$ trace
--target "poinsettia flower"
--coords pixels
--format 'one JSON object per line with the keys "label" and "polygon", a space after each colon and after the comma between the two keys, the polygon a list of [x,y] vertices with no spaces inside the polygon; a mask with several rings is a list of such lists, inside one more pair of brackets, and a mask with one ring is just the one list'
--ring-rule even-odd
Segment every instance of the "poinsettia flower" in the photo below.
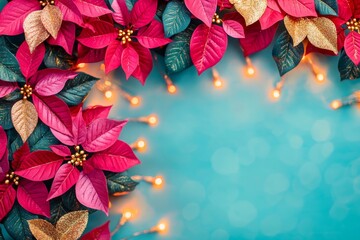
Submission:
{"label": "poinsettia flower", "polygon": [[[52,151],[36,151],[30,154],[28,158],[23,162],[16,174],[36,181],[42,181],[54,178],[48,197],[48,201],[63,194],[75,185],[76,196],[79,202],[85,206],[95,209],[101,210],[108,214],[108,204],[109,200],[106,179],[103,171],[122,172],[139,163],[139,161],[133,152],[130,146],[118,139],[121,131],[127,121],[120,121],[110,120],[106,118],[111,107],[94,107],[83,111],[78,108],[72,108],[70,117],[70,109],[68,113],[72,122],[71,137],[61,132],[53,131],[54,135],[65,145],[55,145],[50,147]],[[62,159],[61,161],[66,163],[61,165],[52,157],[54,154]]]}
{"label": "poinsettia flower", "polygon": [[264,30],[269,28],[279,21],[283,20],[284,16],[284,14],[280,7],[279,6],[276,0],[267,0],[267,7],[265,11],[262,15],[259,20],[260,26],[261,24],[261,29]]}
{"label": "poinsettia flower", "polygon": [[50,217],[50,205],[48,201],[46,201],[48,193],[46,186],[43,182],[38,182],[29,180],[18,176],[15,172],[26,158],[30,155],[30,150],[28,144],[26,143],[14,153],[13,157],[14,159],[11,163],[11,167],[9,163],[7,147],[7,140],[6,133],[0,125],[0,146],[3,148],[0,151],[0,156],[2,152],[0,159],[0,221],[5,217],[12,208],[16,199],[23,208],[34,214],[38,214],[43,216]]}
{"label": "poinsettia flower", "polygon": [[159,47],[165,45],[171,41],[171,40],[164,37],[164,30],[162,24],[158,21],[154,19],[157,7],[157,0],[140,0],[136,2],[130,13],[124,0],[113,0],[112,7],[114,10],[113,19],[119,27],[115,27],[113,23],[101,20],[94,20],[88,23],[94,29],[83,29],[80,35],[77,39],[84,46],[95,49],[102,49],[106,48],[105,59],[105,71],[107,73],[121,66],[125,73],[127,79],[131,76],[136,77],[143,85],[152,68],[152,57],[149,49]]}

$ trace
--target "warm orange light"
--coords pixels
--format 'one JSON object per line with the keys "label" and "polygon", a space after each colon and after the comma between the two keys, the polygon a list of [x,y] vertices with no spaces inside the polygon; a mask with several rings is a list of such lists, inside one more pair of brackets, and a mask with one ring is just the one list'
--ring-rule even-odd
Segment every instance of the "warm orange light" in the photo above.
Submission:
{"label": "warm orange light", "polygon": [[137,148],[140,149],[144,149],[146,146],[146,142],[143,140],[138,140],[136,144]]}
{"label": "warm orange light", "polygon": [[170,94],[175,94],[177,91],[177,89],[175,85],[171,84],[169,85],[168,85],[167,89]]}
{"label": "warm orange light", "polygon": [[223,85],[223,81],[222,80],[218,78],[219,79],[215,79],[214,82],[215,89],[216,88],[221,88]]}
{"label": "warm orange light", "polygon": [[160,232],[162,232],[166,230],[166,224],[164,223],[159,223],[157,227],[157,230]]}
{"label": "warm orange light", "polygon": [[110,90],[109,90],[104,93],[104,94],[107,99],[111,99],[113,95],[112,91]]}
{"label": "warm orange light", "polygon": [[163,178],[161,177],[156,177],[154,180],[154,185],[157,186],[161,186],[163,183]]}
{"label": "warm orange light", "polygon": [[247,71],[248,75],[254,75],[255,74],[255,70],[252,66],[248,66],[250,67],[247,67]]}
{"label": "warm orange light", "polygon": [[323,74],[322,73],[318,73],[317,75],[316,73],[316,77],[319,82],[325,81],[324,80],[325,78]]}
{"label": "warm orange light", "polygon": [[112,206],[112,204],[109,200],[109,208],[113,207]]}
{"label": "warm orange light", "polygon": [[148,123],[152,126],[153,126],[157,125],[158,121],[158,118],[154,115],[152,115],[148,117]]}
{"label": "warm orange light", "polygon": [[341,107],[342,105],[341,101],[339,100],[336,100],[332,101],[330,105],[332,109],[336,110],[337,109]]}
{"label": "warm orange light", "polygon": [[279,89],[274,89],[272,93],[272,96],[277,99],[278,98],[279,98],[281,94]]}
{"label": "warm orange light", "polygon": [[303,54],[302,61],[306,59],[306,56],[304,55]]}
{"label": "warm orange light", "polygon": [[107,80],[105,80],[104,82],[104,86],[105,85],[109,87],[112,85],[111,81]]}
{"label": "warm orange light", "polygon": [[133,214],[131,213],[133,212],[127,211],[125,213],[124,211],[123,217],[128,220],[131,218],[132,218]]}
{"label": "warm orange light", "polygon": [[79,63],[78,65],[77,63],[77,68],[83,68],[87,65],[84,63]]}
{"label": "warm orange light", "polygon": [[105,64],[103,62],[100,66],[100,70],[105,71]]}
{"label": "warm orange light", "polygon": [[134,106],[138,106],[140,103],[140,98],[138,97],[132,97],[130,100],[130,104]]}

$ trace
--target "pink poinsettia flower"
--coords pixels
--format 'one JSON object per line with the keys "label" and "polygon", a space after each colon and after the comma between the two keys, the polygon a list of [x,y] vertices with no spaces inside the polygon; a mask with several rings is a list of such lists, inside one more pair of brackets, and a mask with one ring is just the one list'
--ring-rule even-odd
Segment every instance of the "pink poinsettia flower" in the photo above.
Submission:
{"label": "pink poinsettia flower", "polygon": [[0,155],[0,221],[5,217],[12,208],[16,199],[24,209],[34,214],[38,214],[46,217],[50,217],[50,203],[47,201],[48,191],[45,184],[41,182],[32,181],[18,176],[15,172],[26,158],[30,155],[30,150],[28,144],[26,143],[14,153],[13,157],[14,159],[11,163],[11,168],[9,164],[7,145],[7,140],[6,133],[0,125],[0,147],[1,145]]}
{"label": "pink poinsettia flower", "polygon": [[[71,137],[61,132],[53,131],[54,135],[65,145],[55,145],[50,147],[52,151],[36,151],[30,154],[28,158],[23,162],[16,174],[35,181],[41,181],[54,178],[48,197],[48,201],[63,194],[75,185],[76,196],[79,202],[87,207],[103,211],[108,215],[108,207],[109,199],[106,178],[103,171],[122,172],[138,164],[139,161],[128,144],[118,140],[121,130],[127,121],[118,121],[106,119],[111,107],[93,107],[83,111],[79,108],[75,108],[68,112],[72,122]],[[60,157],[60,163],[56,160]],[[66,163],[61,165],[62,161]]]}
{"label": "pink poinsettia flower", "polygon": [[152,57],[149,49],[159,47],[165,45],[171,41],[165,38],[162,24],[158,21],[154,19],[157,7],[157,0],[140,0],[136,2],[130,13],[124,0],[113,0],[112,7],[115,11],[112,15],[116,26],[111,22],[99,20],[94,20],[88,23],[94,29],[83,29],[80,35],[77,39],[84,46],[95,49],[102,49],[106,48],[105,57],[105,71],[107,73],[121,66],[125,73],[127,79],[131,76],[136,77],[143,85],[152,68]]}

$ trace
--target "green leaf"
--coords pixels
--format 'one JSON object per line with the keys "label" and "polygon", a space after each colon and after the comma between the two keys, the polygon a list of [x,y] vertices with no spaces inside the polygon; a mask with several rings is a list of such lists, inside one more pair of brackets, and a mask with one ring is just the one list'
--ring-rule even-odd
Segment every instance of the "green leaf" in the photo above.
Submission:
{"label": "green leaf", "polygon": [[360,78],[360,66],[356,66],[346,54],[344,50],[342,50],[340,54],[339,62],[338,63],[338,67],[340,74],[341,80],[354,80]]}
{"label": "green leaf", "polygon": [[61,92],[57,95],[60,99],[64,100],[68,105],[74,106],[80,104],[88,94],[92,87],[98,79],[92,76],[88,75],[84,73],[80,73],[72,80],[67,82],[65,86]]}
{"label": "green leaf", "polygon": [[14,103],[10,101],[6,101],[2,99],[0,99],[0,125],[6,130],[12,128],[13,126],[11,119],[11,109]]}
{"label": "green leaf", "polygon": [[51,223],[55,225],[57,221],[58,221],[60,217],[69,212],[65,207],[62,201],[61,202],[61,198],[57,198],[50,201],[50,209],[51,217],[49,220]]}
{"label": "green leaf", "polygon": [[129,10],[130,11],[131,11],[134,5],[137,1],[138,0],[126,0],[126,4]]}
{"label": "green leaf", "polygon": [[0,227],[0,240],[4,240],[5,239],[2,233],[2,229]]}
{"label": "green leaf", "polygon": [[195,25],[190,25],[186,30],[177,34],[173,37],[172,42],[168,44],[165,53],[165,64],[168,74],[179,72],[184,70],[192,65],[192,61],[190,55],[190,42],[191,36],[195,28]]}
{"label": "green leaf", "polygon": [[122,173],[119,173],[115,174],[108,174],[107,177],[107,183],[109,194],[120,193],[125,192],[129,192],[134,190],[138,183],[130,178],[130,177],[125,175]]}
{"label": "green leaf", "polygon": [[183,31],[189,26],[191,19],[191,15],[189,11],[187,9],[184,3],[176,0],[177,1],[172,1],[168,3],[162,16],[165,34],[166,37],[170,37],[178,33]]}
{"label": "green leaf", "polygon": [[57,144],[59,144],[59,141],[55,138],[50,129],[50,128],[43,123],[39,121],[35,129],[28,139],[29,146],[31,151],[40,150],[50,150],[49,146]]}
{"label": "green leaf", "polygon": [[295,47],[293,45],[292,39],[286,30],[284,26],[279,28],[280,32],[276,40],[273,48],[272,55],[277,65],[281,77],[288,72],[296,67],[300,62],[303,56],[304,52],[304,48],[303,43],[301,43]]}
{"label": "green leaf", "polygon": [[75,62],[75,58],[68,54],[67,54],[63,48],[54,46],[51,46],[47,47],[46,52],[44,59],[44,64],[45,64],[47,68],[55,68],[64,69],[64,70],[72,68]]}
{"label": "green leaf", "polygon": [[21,90],[17,89],[16,90],[7,95],[2,98],[2,100],[8,101],[15,102],[21,99],[22,99],[22,94],[21,96],[20,91]]}
{"label": "green leaf", "polygon": [[[8,3],[7,0],[0,0],[0,10],[2,10],[4,6]],[[2,239],[1,237],[0,239]]]}
{"label": "green leaf", "polygon": [[327,15],[338,16],[338,5],[336,0],[315,0],[315,4],[316,10],[319,14],[323,15]]}
{"label": "green leaf", "polygon": [[8,144],[9,156],[9,160],[12,161],[13,159],[13,155],[16,150],[20,148],[23,144],[23,142],[20,136],[14,128],[8,130],[6,130],[6,132],[8,139]]}
{"label": "green leaf", "polygon": [[6,230],[10,236],[16,240],[32,240],[33,238],[28,226],[27,220],[36,219],[38,219],[38,216],[30,213],[25,210],[24,210],[16,201],[12,209],[4,220],[3,223]]}
{"label": "green leaf", "polygon": [[20,68],[18,62],[16,58],[10,51],[6,46],[4,37],[0,37],[0,79],[4,81],[13,82],[23,82],[25,81],[21,73]]}

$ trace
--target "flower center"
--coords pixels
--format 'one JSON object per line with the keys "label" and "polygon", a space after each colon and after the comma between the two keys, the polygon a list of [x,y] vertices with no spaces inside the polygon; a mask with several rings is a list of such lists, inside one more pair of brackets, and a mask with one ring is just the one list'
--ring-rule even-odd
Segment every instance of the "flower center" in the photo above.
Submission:
{"label": "flower center", "polygon": [[19,177],[15,175],[13,171],[7,174],[6,175],[5,180],[5,184],[11,184],[15,183],[13,184],[18,185],[19,183]]}
{"label": "flower center", "polygon": [[32,94],[32,87],[29,85],[25,84],[20,90],[20,94],[24,95],[23,96],[24,101],[25,100],[31,96]]}
{"label": "flower center", "polygon": [[125,44],[132,41],[131,39],[131,35],[135,32],[134,31],[128,28],[129,29],[125,29],[123,30],[119,29],[118,38],[122,43],[123,44]]}
{"label": "flower center", "polygon": [[352,18],[354,19],[350,19],[347,23],[346,21],[347,28],[351,31],[354,31],[359,32],[360,23],[360,19]]}
{"label": "flower center", "polygon": [[88,156],[83,149],[82,151],[80,147],[81,146],[75,146],[75,153],[71,155],[71,160],[67,162],[69,163],[67,164],[71,164],[75,166],[82,166],[84,161],[86,161],[86,157]]}
{"label": "flower center", "polygon": [[48,4],[53,5],[55,4],[55,1],[53,0],[39,0],[40,5],[43,7],[44,7]]}
{"label": "flower center", "polygon": [[212,22],[215,23],[219,24],[223,21],[219,18],[221,17],[216,13],[215,13],[212,19]]}

